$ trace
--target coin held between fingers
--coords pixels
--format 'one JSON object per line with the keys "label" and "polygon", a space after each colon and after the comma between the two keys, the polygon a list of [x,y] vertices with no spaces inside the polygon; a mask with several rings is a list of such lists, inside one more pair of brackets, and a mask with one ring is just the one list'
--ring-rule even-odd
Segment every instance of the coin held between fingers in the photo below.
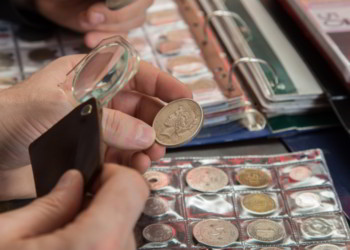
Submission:
{"label": "coin held between fingers", "polygon": [[176,147],[182,145],[191,140],[198,134],[203,124],[204,116],[203,111],[201,107],[198,103],[191,99],[183,98],[185,99],[179,99],[172,102],[163,107],[156,116],[153,123],[153,127],[156,132],[156,141],[161,145],[168,147]]}

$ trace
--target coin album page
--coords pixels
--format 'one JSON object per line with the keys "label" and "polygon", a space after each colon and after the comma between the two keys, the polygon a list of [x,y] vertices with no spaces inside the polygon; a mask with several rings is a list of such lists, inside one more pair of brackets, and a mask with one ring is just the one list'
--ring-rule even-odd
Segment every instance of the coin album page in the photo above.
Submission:
{"label": "coin album page", "polygon": [[332,249],[346,249],[350,246],[349,237],[349,228],[322,152],[317,149],[280,155],[265,156],[178,158],[166,158],[154,163],[144,175],[150,186],[152,191],[135,229],[137,244],[140,249],[175,249],[179,248],[194,249],[211,249],[215,248],[226,249]]}

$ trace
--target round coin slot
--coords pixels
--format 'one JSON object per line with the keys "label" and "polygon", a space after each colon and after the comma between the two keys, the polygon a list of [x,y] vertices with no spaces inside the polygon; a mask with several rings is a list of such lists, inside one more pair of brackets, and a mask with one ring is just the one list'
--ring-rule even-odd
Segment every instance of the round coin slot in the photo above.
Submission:
{"label": "round coin slot", "polygon": [[170,226],[171,225],[163,224],[152,224],[146,227],[145,227],[142,233],[143,236],[147,241],[152,242],[167,242],[171,240],[171,239],[175,237],[176,233],[175,229]]}
{"label": "round coin slot", "polygon": [[334,229],[334,226],[326,220],[322,218],[313,217],[307,219],[302,222],[301,226],[301,230],[305,237],[311,239],[320,239],[327,238],[331,236]]}
{"label": "round coin slot", "polygon": [[270,220],[263,219],[259,219],[254,221],[249,224],[247,228],[247,232],[249,236],[250,237],[259,242],[266,243],[274,243],[282,240],[285,236],[285,231],[283,227],[278,223],[274,221]]}

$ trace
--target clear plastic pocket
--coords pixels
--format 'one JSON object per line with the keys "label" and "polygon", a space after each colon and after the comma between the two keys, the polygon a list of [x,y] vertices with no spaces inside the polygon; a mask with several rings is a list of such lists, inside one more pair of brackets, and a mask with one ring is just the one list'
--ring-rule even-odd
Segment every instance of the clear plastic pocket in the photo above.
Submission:
{"label": "clear plastic pocket", "polygon": [[232,192],[232,186],[230,182],[229,177],[228,169],[224,168],[220,168],[211,166],[199,166],[189,170],[182,170],[182,181],[184,185],[184,192],[187,193],[199,192],[206,193],[215,193]]}
{"label": "clear plastic pocket", "polygon": [[185,222],[166,222],[162,223],[157,223],[146,225],[142,225],[138,224],[135,235],[135,238],[138,239],[138,244],[140,249],[153,249],[160,248],[162,249],[167,248],[180,247],[182,248],[187,246],[187,240],[188,242],[186,231],[186,227]]}
{"label": "clear plastic pocket", "polygon": [[295,188],[308,187],[322,185],[331,185],[331,180],[330,180],[327,172],[322,163],[318,162],[312,162],[308,163],[298,164],[281,167],[278,169],[278,173],[279,179],[281,184],[284,189],[290,189]]}
{"label": "clear plastic pocket", "polygon": [[150,186],[151,192],[155,193],[159,192],[170,193],[179,193],[181,190],[181,184],[179,178],[179,176],[180,170],[164,169],[153,169],[149,171],[148,171],[143,175],[146,180]]}
{"label": "clear plastic pocket", "polygon": [[184,220],[184,211],[182,205],[182,195],[160,194],[152,195],[147,199],[140,221],[146,223],[153,223],[157,221],[161,221]]}
{"label": "clear plastic pocket", "polygon": [[283,198],[281,194],[277,192],[239,192],[241,193],[236,193],[235,198],[235,203],[237,208],[238,218],[271,217],[280,217],[287,216],[287,212],[284,206]]}
{"label": "clear plastic pocket", "polygon": [[189,236],[190,244],[196,247],[208,247],[208,249],[218,249],[216,248],[232,249],[229,247],[235,247],[242,246],[242,238],[239,227],[238,223],[234,220],[230,220],[218,219],[209,219],[194,221],[189,222]]}
{"label": "clear plastic pocket", "polygon": [[255,246],[260,245],[260,246],[267,245],[279,245],[284,246],[295,245],[296,243],[291,225],[289,219],[258,219],[254,220],[249,220],[241,221],[241,226],[244,233],[244,241],[246,245],[251,245]]}
{"label": "clear plastic pocket", "polygon": [[341,214],[333,214],[331,215],[302,217],[298,218],[293,218],[293,221],[296,227],[300,242],[319,241],[323,241],[346,240],[348,237],[348,231],[346,228],[346,222]]}
{"label": "clear plastic pocket", "polygon": [[188,219],[194,219],[217,218],[232,218],[236,217],[235,210],[234,206],[232,202],[232,194],[189,194],[184,196],[185,208]]}
{"label": "clear plastic pocket", "polygon": [[338,201],[334,192],[332,188],[326,187],[314,189],[308,189],[289,191],[286,192],[286,196],[289,209],[292,216],[304,215],[308,215],[313,214],[324,212],[337,212],[340,208],[338,204]]}
{"label": "clear plastic pocket", "polygon": [[240,190],[278,190],[279,188],[275,172],[271,169],[265,168],[255,168],[234,168],[231,173],[232,178],[234,183],[234,189],[239,191]]}

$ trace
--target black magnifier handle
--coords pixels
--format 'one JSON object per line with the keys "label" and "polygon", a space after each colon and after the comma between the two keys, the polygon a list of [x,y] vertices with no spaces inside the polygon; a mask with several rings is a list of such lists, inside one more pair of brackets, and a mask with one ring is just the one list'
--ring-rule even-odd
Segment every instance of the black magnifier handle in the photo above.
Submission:
{"label": "black magnifier handle", "polygon": [[136,0],[106,0],[106,4],[109,9],[113,10],[117,10],[122,8],[130,4],[134,1]]}

